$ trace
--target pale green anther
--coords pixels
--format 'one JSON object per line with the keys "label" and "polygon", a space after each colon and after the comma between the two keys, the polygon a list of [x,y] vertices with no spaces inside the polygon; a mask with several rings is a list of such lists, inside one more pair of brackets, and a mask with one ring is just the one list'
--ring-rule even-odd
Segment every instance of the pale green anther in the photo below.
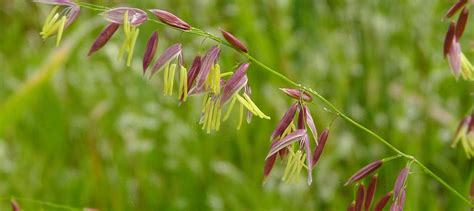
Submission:
{"label": "pale green anther", "polygon": [[300,159],[297,159],[296,170],[293,175],[293,179],[292,180],[293,182],[297,182],[300,177],[299,176],[301,173],[302,168],[303,170],[305,160],[306,158],[303,153],[299,150],[298,149],[297,154],[298,156],[296,157]]}
{"label": "pale green anther", "polygon": [[207,101],[209,100],[209,96],[206,96],[203,101],[202,106],[201,104],[202,110],[201,112],[204,113],[206,108],[205,106],[207,105]]}
{"label": "pale green anther", "polygon": [[239,120],[237,128],[237,130],[240,130],[243,120],[244,116],[244,107],[242,103],[240,105]]}
{"label": "pale green anther", "polygon": [[288,158],[287,164],[284,175],[282,179],[283,181],[290,182],[294,182],[298,180],[302,169],[307,167],[304,163],[306,158],[305,158],[304,154],[301,150],[297,150],[297,153],[293,152],[293,150],[288,148],[289,153]]}
{"label": "pale green anther", "polygon": [[171,96],[173,92],[174,82],[174,78],[177,65],[175,64],[171,64],[169,72],[169,77],[168,81],[169,79],[168,95]]}
{"label": "pale green anther", "polygon": [[60,16],[60,14],[56,12],[58,11],[59,6],[55,6],[50,12],[47,17],[45,21],[41,32],[40,33],[40,34],[43,40],[55,34],[57,35],[56,42],[56,46],[59,46],[65,26],[67,21],[67,17],[65,16]]}
{"label": "pale green anther", "polygon": [[212,88],[214,92],[214,93],[219,94],[220,92],[220,66],[219,64],[215,64],[214,66],[214,70]]}
{"label": "pale green anther", "polygon": [[51,19],[52,19],[54,15],[59,15],[56,12],[59,7],[60,6],[55,6],[50,12],[45,20],[44,25],[43,23],[43,28],[41,33],[42,33],[47,30],[44,29],[48,28],[51,24]]}
{"label": "pale green anther", "polygon": [[224,77],[233,75],[233,72],[224,72],[226,73],[222,73],[221,72],[220,77]]}
{"label": "pale green anther", "polygon": [[124,42],[123,42],[119,52],[118,55],[118,60],[120,60],[123,56],[124,52],[126,51],[128,47],[128,43],[127,41],[128,37],[126,35]]}
{"label": "pale green anther", "polygon": [[59,13],[57,13],[44,25],[43,30],[40,34],[43,35],[43,39],[44,39],[54,34],[54,32],[59,26],[57,22],[57,21],[59,17]]}
{"label": "pale green anther", "polygon": [[183,66],[181,66],[180,70],[180,74],[179,72],[181,78],[180,81],[180,86],[179,86],[181,91],[179,95],[179,97],[183,96],[183,101],[187,101],[186,100],[188,97],[188,70]]}
{"label": "pale green anther", "polygon": [[206,123],[206,127],[207,133],[210,133],[211,128],[213,119],[214,118],[213,114],[214,116],[214,103],[211,99],[210,101],[208,114],[208,118]]}
{"label": "pale green anther", "polygon": [[213,107],[214,107],[213,113],[213,117],[211,123],[212,123],[211,125],[211,129],[217,130],[217,122],[221,120],[219,119],[218,114],[220,109],[219,106],[220,102],[217,100],[216,100]]}
{"label": "pale green anther", "polygon": [[242,97],[240,95],[236,94],[237,99],[238,99],[241,104],[242,105],[244,106],[251,112],[255,115],[257,115],[255,111],[254,111],[252,106]]}
{"label": "pale green anther", "polygon": [[250,105],[251,106],[252,106],[254,110],[260,118],[269,119],[270,119],[270,117],[264,114],[255,104],[246,93],[243,93],[244,98],[245,98]]}
{"label": "pale green anther", "polygon": [[130,67],[132,59],[133,58],[133,54],[136,43],[139,33],[139,29],[131,25],[128,18],[128,11],[126,11],[124,15],[123,24],[122,24],[125,36],[123,43],[118,54],[118,59],[122,58],[124,53],[127,52],[127,56],[126,65]]}
{"label": "pale green anther", "polygon": [[454,147],[460,142],[461,142],[461,145],[468,159],[470,159],[474,157],[474,132],[468,132],[468,127],[464,126],[457,132],[458,134],[455,138],[451,146]]}
{"label": "pale green anther", "polygon": [[461,74],[463,78],[463,79],[468,80],[474,80],[474,68],[473,66],[463,53],[461,53]]}
{"label": "pale green anther", "polygon": [[211,88],[212,81],[213,77],[214,70],[214,66],[212,66],[204,85],[205,85],[205,88],[206,90]]}
{"label": "pale green anther", "polygon": [[220,107],[220,101],[218,105],[219,107],[217,118],[217,122],[215,130],[216,128],[217,132],[220,128],[221,121],[219,120],[221,120],[222,110]]}
{"label": "pale green anther", "polygon": [[253,102],[248,95],[244,93],[243,95],[244,97],[239,96],[241,95],[236,95],[236,96],[240,103],[244,105],[247,109],[255,115],[261,118],[268,119],[270,119],[270,117],[269,117],[262,112]]}
{"label": "pale green anther", "polygon": [[67,19],[66,16],[63,16],[61,19],[59,27],[58,32],[56,43],[56,46],[59,46],[62,36],[66,22]]}
{"label": "pale green anther", "polygon": [[183,97],[183,101],[185,101],[187,96],[187,71],[185,67],[184,66],[180,66],[180,72],[179,79],[180,77],[179,83],[179,87],[178,96],[179,98]]}
{"label": "pale green anther", "polygon": [[137,28],[133,28],[132,32],[133,31],[134,32],[133,35],[128,52],[127,66],[130,66],[136,42],[137,39],[139,34],[139,29]]}
{"label": "pale green anther", "polygon": [[178,98],[180,98],[183,94],[183,78],[181,73],[181,69],[180,71],[179,78],[178,93]]}
{"label": "pale green anther", "polygon": [[289,152],[287,158],[287,164],[285,168],[284,174],[282,178],[283,181],[286,181],[288,178],[288,176],[291,168],[292,170],[293,166],[294,165],[289,165],[293,163],[294,156],[294,152],[292,150],[288,150]]}
{"label": "pale green anther", "polygon": [[183,76],[183,85],[184,83],[183,90],[184,94],[183,101],[186,101],[188,94],[188,88],[187,73],[187,69],[183,66],[181,66],[181,68]]}
{"label": "pale green anther", "polygon": [[53,19],[53,17],[57,17],[60,15],[57,13],[56,12],[59,7],[60,6],[55,6],[50,12],[45,20],[44,24],[43,25],[42,31],[40,32],[40,36],[41,34],[43,39],[44,39],[50,36],[48,35],[51,28],[55,23],[56,22],[52,21]]}
{"label": "pale green anther", "polygon": [[212,129],[213,130],[219,130],[221,113],[220,102],[219,100],[214,101],[210,95],[206,101],[205,99],[206,103],[204,111],[204,115],[203,122],[202,120],[203,125],[202,129],[205,129],[207,133],[210,133]]}
{"label": "pale green anther", "polygon": [[232,98],[231,102],[227,110],[225,115],[224,116],[223,121],[226,121],[230,116],[232,110],[235,104],[235,103],[237,100],[236,96],[234,95]]}
{"label": "pale green anther", "polygon": [[210,111],[210,104],[211,102],[210,95],[206,101],[206,103],[204,109],[204,114],[203,125],[202,129],[205,129],[207,125],[209,117]]}
{"label": "pale green anther", "polygon": [[293,152],[293,149],[291,149],[287,148],[289,153],[288,157],[292,159],[288,159],[287,164],[288,171],[286,173],[282,179],[283,181],[290,182],[294,176],[295,172],[297,169],[297,165],[300,158],[298,153]]}
{"label": "pale green anther", "polygon": [[209,108],[208,113],[209,111],[208,119],[206,120],[208,120],[206,124],[207,132],[209,134],[211,130],[212,123],[214,116],[214,101],[213,103],[211,99],[209,102],[210,102],[209,104]]}
{"label": "pale green anther", "polygon": [[127,38],[128,36],[129,38],[130,32],[130,25],[128,19],[129,19],[128,16],[128,11],[126,11],[124,15],[123,24],[124,32]]}
{"label": "pale green anther", "polygon": [[205,87],[206,89],[210,89],[212,93],[216,94],[216,95],[220,93],[220,65],[218,64],[216,64],[212,66],[208,76],[205,82]]}

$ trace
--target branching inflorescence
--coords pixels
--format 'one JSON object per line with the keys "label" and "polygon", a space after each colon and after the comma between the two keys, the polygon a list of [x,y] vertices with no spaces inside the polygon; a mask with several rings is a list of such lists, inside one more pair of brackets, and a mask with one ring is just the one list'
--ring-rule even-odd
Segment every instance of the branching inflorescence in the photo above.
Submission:
{"label": "branching inflorescence", "polygon": [[[219,130],[221,123],[228,119],[236,106],[239,120],[236,129],[240,128],[245,118],[249,124],[253,115],[263,119],[270,119],[251,99],[251,89],[248,83],[247,71],[251,62],[286,82],[294,88],[283,88],[280,90],[295,100],[281,119],[270,138],[270,149],[265,159],[264,179],[268,177],[278,157],[286,163],[283,180],[291,182],[298,179],[302,170],[306,168],[308,185],[312,183],[312,171],[321,156],[329,134],[329,126],[319,135],[308,105],[315,97],[328,106],[332,113],[366,132],[395,152],[396,156],[373,162],[359,171],[347,181],[346,185],[358,182],[381,167],[384,162],[401,157],[408,160],[407,167],[402,170],[396,182],[394,190],[384,195],[375,205],[374,210],[381,210],[393,195],[392,210],[402,210],[406,196],[406,181],[409,171],[409,167],[413,162],[453,193],[472,207],[473,203],[453,188],[414,157],[404,153],[370,130],[355,121],[339,110],[329,101],[313,89],[300,85],[251,56],[248,49],[240,40],[230,33],[220,28],[224,40],[192,26],[168,11],[157,9],[147,10],[160,20],[149,19],[146,11],[140,9],[127,7],[109,8],[82,2],[67,0],[36,0],[36,2],[57,5],[46,19],[41,35],[45,39],[56,34],[59,45],[64,29],[76,19],[81,7],[99,11],[109,23],[98,36],[89,51],[89,57],[102,48],[119,29],[123,29],[125,38],[118,56],[122,58],[124,53],[127,53],[126,65],[130,66],[139,32],[139,26],[149,21],[187,33],[193,34],[216,41],[219,45],[212,46],[204,55],[196,55],[189,68],[185,65],[182,44],[178,43],[171,45],[155,60],[159,36],[157,31],[153,32],[147,42],[143,57],[143,74],[151,77],[163,71],[163,93],[172,97],[176,82],[178,91],[177,96],[181,104],[186,102],[189,97],[203,95],[201,118],[199,122],[207,133]],[[448,12],[447,17],[451,17],[457,12],[462,9],[457,22],[451,22],[446,38],[444,50],[456,78],[461,76],[465,79],[474,80],[473,67],[461,52],[459,40],[462,35],[467,18],[469,3],[465,0],[461,0]],[[377,174],[371,180],[367,190],[361,182],[358,186],[355,201],[349,206],[351,210],[371,209],[377,183]],[[250,61],[243,61],[231,71],[224,72],[219,64],[220,45],[231,47]],[[472,146],[473,117],[468,121],[463,121],[458,132],[458,140],[471,147],[468,155],[473,156]],[[66,7],[61,14],[56,12],[59,7]]]}
{"label": "branching inflorescence", "polygon": [[[464,32],[467,22],[469,14],[469,10],[474,1],[463,0],[459,0],[449,9],[444,18],[453,19],[456,14],[459,13],[457,20],[450,20],[450,24],[445,37],[444,48],[444,56],[448,59],[453,75],[458,79],[460,75],[465,80],[474,81],[474,67],[462,52],[461,47],[460,40]],[[460,142],[468,158],[474,157],[474,110],[473,113],[462,119],[457,130],[455,137],[451,146],[454,147]]]}

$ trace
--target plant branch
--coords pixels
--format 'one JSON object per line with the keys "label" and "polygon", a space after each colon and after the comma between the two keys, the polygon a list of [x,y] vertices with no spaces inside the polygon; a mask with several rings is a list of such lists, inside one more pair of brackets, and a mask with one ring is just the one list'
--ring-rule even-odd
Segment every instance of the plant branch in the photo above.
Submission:
{"label": "plant branch", "polygon": [[[248,53],[245,53],[237,49],[224,40],[216,36],[201,29],[193,27],[189,30],[185,30],[173,27],[153,19],[148,20],[156,23],[159,25],[186,33],[192,34],[213,40],[221,44],[232,48],[245,57],[262,68],[266,71],[293,86],[297,87],[310,93],[317,97],[322,102],[328,106],[333,112],[344,119],[351,124],[367,133],[399,155],[415,163],[427,174],[436,180],[451,192],[472,207],[474,207],[474,204],[470,202],[470,200],[461,194],[422,163],[413,156],[403,152],[391,144],[386,140],[373,131],[367,128],[351,118],[340,110],[333,104],[323,96],[311,88],[302,85],[292,80],[279,72],[268,66]],[[104,11],[109,8],[82,2],[76,1],[76,3],[85,8],[86,8],[98,11]]]}

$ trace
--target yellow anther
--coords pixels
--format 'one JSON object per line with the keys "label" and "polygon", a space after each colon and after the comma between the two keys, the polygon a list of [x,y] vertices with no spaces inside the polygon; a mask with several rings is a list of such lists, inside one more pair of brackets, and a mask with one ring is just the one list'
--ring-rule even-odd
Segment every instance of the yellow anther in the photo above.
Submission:
{"label": "yellow anther", "polygon": [[130,32],[130,25],[128,19],[129,19],[128,16],[128,11],[126,11],[124,15],[123,24],[124,32],[127,38],[128,36],[129,38]]}
{"label": "yellow anther", "polygon": [[269,119],[270,119],[270,117],[264,114],[255,104],[245,92],[243,95],[244,97],[256,113],[256,115],[260,117],[260,118]]}
{"label": "yellow anther", "polygon": [[205,129],[207,125],[208,121],[209,117],[210,119],[211,102],[211,98],[209,95],[205,101],[204,112],[203,125],[202,129]]}
{"label": "yellow anther", "polygon": [[180,66],[180,77],[179,75],[180,80],[179,85],[178,98],[182,98],[182,101],[186,101],[187,95],[187,70],[184,66]]}
{"label": "yellow anther", "polygon": [[231,102],[227,110],[225,115],[224,116],[223,121],[226,121],[230,116],[232,110],[234,106],[236,101],[237,101],[237,97],[236,99],[235,94],[232,98]]}
{"label": "yellow anther", "polygon": [[287,158],[287,164],[285,168],[284,174],[282,178],[283,181],[286,181],[288,179],[289,173],[293,167],[293,165],[289,165],[293,163],[293,158],[294,160],[295,155],[293,151],[289,149],[287,149],[288,153]]}
{"label": "yellow anther", "polygon": [[168,80],[169,84],[168,91],[168,95],[171,96],[173,92],[174,82],[174,78],[177,65],[175,64],[171,64],[169,72],[169,78]]}
{"label": "yellow anther", "polygon": [[282,180],[288,182],[295,182],[298,180],[302,169],[307,167],[304,163],[306,158],[305,158],[304,154],[301,150],[297,150],[296,153],[292,151],[294,150],[287,147],[288,151],[288,157],[287,164]]}
{"label": "yellow anther", "polygon": [[214,77],[212,85],[212,89],[216,95],[220,93],[220,66],[219,64],[215,64],[213,70],[214,68],[214,72],[213,77]]}
{"label": "yellow anther", "polygon": [[233,72],[231,71],[229,72],[221,73],[220,76],[221,78],[224,77],[228,76],[233,75]]}
{"label": "yellow anther", "polygon": [[45,20],[44,24],[43,25],[42,30],[40,33],[42,39],[45,39],[56,34],[57,35],[56,42],[57,47],[60,43],[65,26],[67,21],[67,17],[65,16],[60,16],[60,15],[57,11],[59,7],[60,6],[55,6],[50,12]]}
{"label": "yellow anther", "polygon": [[127,52],[127,56],[126,65],[130,67],[132,59],[133,58],[133,54],[136,43],[139,33],[139,29],[131,25],[129,21],[129,15],[127,10],[124,15],[123,24],[122,24],[125,36],[122,46],[118,54],[118,58],[120,59],[122,58],[124,53]]}
{"label": "yellow anther", "polygon": [[242,97],[240,95],[236,94],[237,99],[241,104],[242,105],[246,107],[247,109],[248,110],[254,114],[257,115],[255,111],[254,111],[252,106]]}
{"label": "yellow anther", "polygon": [[129,41],[130,43],[128,53],[127,66],[130,66],[133,55],[134,50],[137,38],[138,38],[139,33],[139,29],[134,27],[133,29],[132,27],[132,33],[133,31],[131,38],[133,38]]}
{"label": "yellow anther", "polygon": [[60,21],[59,24],[58,34],[57,35],[56,46],[59,46],[61,40],[65,25],[66,25],[66,20],[67,20],[66,16],[63,16]]}
{"label": "yellow anther", "polygon": [[53,16],[58,15],[56,12],[59,7],[60,6],[55,6],[50,12],[45,20],[45,22],[44,22],[42,30],[43,32],[41,32],[42,34],[45,30],[46,31],[45,29],[49,28],[51,24],[51,19],[52,21]]}
{"label": "yellow anther", "polygon": [[240,105],[239,120],[237,128],[237,130],[240,130],[243,120],[244,116],[244,107],[242,103]]}

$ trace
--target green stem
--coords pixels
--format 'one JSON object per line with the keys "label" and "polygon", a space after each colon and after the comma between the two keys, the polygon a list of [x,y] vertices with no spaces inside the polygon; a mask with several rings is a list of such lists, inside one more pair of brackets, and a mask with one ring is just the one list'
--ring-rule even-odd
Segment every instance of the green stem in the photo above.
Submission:
{"label": "green stem", "polygon": [[[214,41],[232,48],[245,57],[262,68],[266,71],[293,86],[297,87],[306,91],[314,95],[321,101],[325,104],[339,116],[356,127],[366,132],[373,137],[378,141],[386,146],[399,155],[414,162],[423,169],[425,173],[432,177],[454,194],[472,207],[474,207],[474,204],[467,198],[461,194],[414,157],[403,152],[391,144],[386,140],[371,130],[362,125],[345,114],[341,111],[327,99],[321,95],[316,91],[312,89],[295,82],[279,72],[269,67],[262,62],[252,56],[237,49],[224,40],[212,34],[198,28],[194,28],[194,27],[189,30],[184,30],[172,27],[153,19],[149,20],[153,22],[166,27],[172,28],[179,31],[186,33],[192,34],[214,40]],[[76,1],[76,3],[83,7],[91,9],[100,11],[104,11],[106,7]]]}
{"label": "green stem", "polygon": [[393,156],[387,157],[382,159],[382,162],[385,163],[396,159],[402,157],[402,156],[398,154]]}

